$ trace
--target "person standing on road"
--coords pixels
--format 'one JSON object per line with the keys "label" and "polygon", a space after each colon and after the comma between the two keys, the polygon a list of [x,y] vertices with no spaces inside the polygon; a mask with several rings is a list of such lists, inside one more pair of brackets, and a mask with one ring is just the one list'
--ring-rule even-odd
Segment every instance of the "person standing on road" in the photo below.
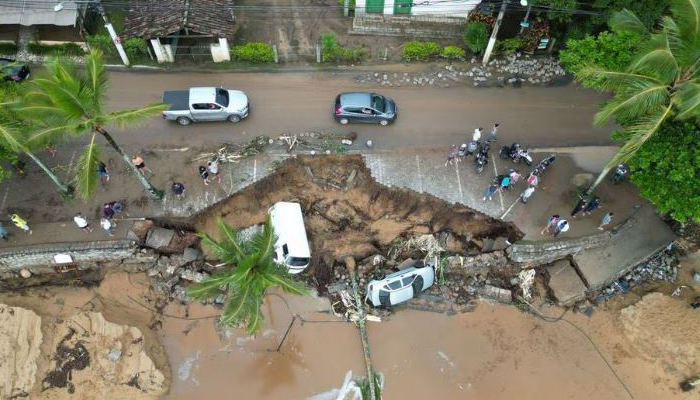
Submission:
{"label": "person standing on road", "polygon": [[111,236],[115,236],[115,232],[116,224],[108,219],[103,217],[102,219],[101,217],[100,223],[101,227]]}
{"label": "person standing on road", "polygon": [[585,216],[590,214],[594,211],[600,207],[601,200],[600,198],[596,196],[590,201],[586,207],[583,212],[583,216]]}
{"label": "person standing on road", "polygon": [[91,233],[92,229],[89,225],[88,219],[81,215],[81,213],[77,213],[73,218],[76,225],[87,233]]}
{"label": "person standing on road", "polygon": [[602,231],[606,225],[610,224],[611,221],[614,214],[613,212],[607,212],[603,217],[600,224],[597,228],[597,229]]}
{"label": "person standing on road", "polygon": [[211,176],[216,178],[218,183],[221,184],[221,178],[219,174],[219,171],[218,162],[217,158],[213,158],[212,160],[207,163],[207,170]]}
{"label": "person standing on road", "polygon": [[560,216],[555,214],[551,216],[548,220],[546,227],[541,231],[541,235],[544,235],[545,232],[550,233],[555,229],[560,219]]}
{"label": "person standing on road", "polygon": [[479,142],[481,138],[483,129],[483,127],[480,127],[476,129],[475,128],[472,141],[477,142]]}
{"label": "person standing on road", "polygon": [[491,201],[494,194],[498,191],[500,186],[499,185],[494,183],[489,186],[486,190],[485,195],[482,201],[486,201],[488,197],[489,202],[490,201]]}
{"label": "person standing on road", "polygon": [[98,168],[98,172],[100,179],[100,180],[103,185],[107,183],[109,181],[110,177],[106,168],[105,162],[99,161]]}
{"label": "person standing on road", "polygon": [[8,240],[8,236],[9,236],[7,231],[1,221],[0,223],[0,238],[1,238],[6,241]]}
{"label": "person standing on road", "polygon": [[526,204],[529,199],[530,196],[534,193],[535,189],[535,187],[533,186],[528,186],[523,193],[522,192],[521,199],[522,203]]}
{"label": "person standing on road", "polygon": [[585,209],[588,203],[588,198],[584,196],[582,196],[575,206],[571,212],[571,217],[575,218],[576,214],[580,212]]}
{"label": "person standing on road", "polygon": [[32,235],[32,231],[28,225],[26,220],[22,219],[21,217],[16,214],[12,214],[11,217],[12,222],[19,228]]}
{"label": "person standing on road", "polygon": [[511,168],[509,172],[509,176],[510,178],[511,184],[515,184],[519,181],[522,176],[516,169]]}
{"label": "person standing on road", "polygon": [[201,177],[203,180],[204,185],[209,185],[209,174],[206,167],[202,166],[199,166],[199,173]]}
{"label": "person standing on road", "polygon": [[457,156],[459,152],[458,148],[456,145],[452,145],[451,149],[450,150],[447,155],[447,160],[445,164],[445,168],[449,164],[451,165],[453,161],[457,161]]}
{"label": "person standing on road", "polygon": [[554,235],[552,236],[556,237],[561,233],[563,233],[569,230],[570,226],[567,220],[563,219],[561,219],[557,224],[554,231]]}
{"label": "person standing on road", "polygon": [[150,168],[146,167],[144,159],[139,155],[137,154],[132,160],[133,165],[140,171],[141,171],[144,175],[146,171],[153,175],[154,174],[152,170]]}
{"label": "person standing on road", "polygon": [[110,203],[104,203],[102,209],[103,215],[105,219],[111,220],[115,215],[115,211],[113,208],[113,203],[109,202]]}
{"label": "person standing on road", "polygon": [[182,183],[174,182],[171,187],[172,190],[178,200],[182,200],[185,198],[186,190],[185,186]]}
{"label": "person standing on road", "polygon": [[538,185],[539,181],[539,179],[537,175],[533,172],[532,174],[531,172],[526,181],[529,186],[533,186],[535,187]]}
{"label": "person standing on road", "polygon": [[491,130],[491,134],[490,141],[494,142],[497,141],[497,134],[499,127],[499,123],[494,123],[494,124]]}

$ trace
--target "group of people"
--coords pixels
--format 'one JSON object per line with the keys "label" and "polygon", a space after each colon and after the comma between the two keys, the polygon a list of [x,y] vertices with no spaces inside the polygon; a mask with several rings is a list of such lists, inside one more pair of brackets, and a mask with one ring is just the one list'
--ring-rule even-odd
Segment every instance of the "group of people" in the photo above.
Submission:
{"label": "group of people", "polygon": [[[597,196],[587,196],[583,195],[579,200],[571,212],[571,217],[575,219],[580,212],[583,217],[589,215],[599,208],[601,204],[601,199]],[[568,231],[570,227],[569,222],[565,219],[556,214],[550,217],[546,225],[541,232],[541,234],[550,233],[555,237],[564,232]],[[596,229],[603,231],[607,225],[611,223],[614,216],[614,212],[607,212],[602,218]]]}
{"label": "group of people", "polygon": [[[519,171],[513,168],[510,168],[507,174],[498,175],[494,180],[487,188],[482,201],[490,200],[491,202],[493,196],[497,193],[501,191],[510,189],[521,180],[522,176]],[[525,181],[527,187],[521,194],[520,198],[523,203],[527,203],[531,195],[534,193],[535,189],[539,182],[537,174],[531,173]]]}
{"label": "group of people", "polygon": [[[209,185],[212,180],[216,180],[221,185],[221,178],[219,172],[218,160],[215,156],[214,158],[207,162],[206,166],[200,165],[198,169],[199,174],[203,181],[204,185]],[[173,193],[178,200],[182,200],[185,198],[186,190],[185,185],[180,182],[172,182],[171,189]]]}
{"label": "group of people", "polygon": [[[102,216],[100,219],[100,225],[103,230],[107,232],[110,236],[114,236],[117,225],[115,219],[118,216],[125,212],[125,208],[123,204],[119,202],[109,202],[102,205]],[[83,216],[81,213],[77,213],[73,218],[74,222],[78,227],[87,233],[94,232],[87,217]]]}
{"label": "group of people", "polygon": [[[452,145],[448,152],[446,161],[445,166],[450,165],[456,162],[460,161],[459,156],[459,149],[457,145]],[[477,144],[480,142],[484,129],[483,127],[479,127],[474,130],[472,137],[472,143]],[[491,129],[490,138],[486,140],[492,142],[497,141],[497,137],[500,124],[498,123],[494,123]]]}

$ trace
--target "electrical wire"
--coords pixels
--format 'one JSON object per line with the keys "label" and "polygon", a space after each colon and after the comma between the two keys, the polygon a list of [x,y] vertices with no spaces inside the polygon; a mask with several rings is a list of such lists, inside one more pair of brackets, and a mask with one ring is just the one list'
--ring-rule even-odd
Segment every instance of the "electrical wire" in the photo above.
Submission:
{"label": "electrical wire", "polygon": [[599,356],[605,363],[609,369],[627,393],[631,399],[634,399],[632,392],[620,377],[607,359],[602,353],[602,352],[590,336],[581,328],[569,320],[563,318],[568,311],[567,309],[558,317],[555,318],[549,317],[543,314],[531,304],[522,298],[521,300],[529,306],[530,310],[535,311],[532,314],[546,322],[551,323],[555,323],[561,321],[565,322],[580,332],[591,344]]}

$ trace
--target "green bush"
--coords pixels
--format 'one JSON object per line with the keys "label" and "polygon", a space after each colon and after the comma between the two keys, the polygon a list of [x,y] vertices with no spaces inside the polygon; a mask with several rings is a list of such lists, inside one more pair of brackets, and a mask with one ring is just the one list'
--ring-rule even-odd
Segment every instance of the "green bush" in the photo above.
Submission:
{"label": "green bush", "polygon": [[344,47],[339,44],[337,38],[334,34],[324,34],[321,39],[322,49],[322,58],[324,62],[357,62],[363,59],[367,54],[365,49],[360,47]]}
{"label": "green bush", "polygon": [[441,49],[438,43],[434,42],[428,42],[414,41],[405,44],[403,48],[403,59],[407,61],[415,61],[417,60],[426,61],[438,55],[440,55]]}
{"label": "green bush", "polygon": [[486,49],[488,42],[488,28],[486,24],[479,22],[471,22],[466,25],[463,38],[466,46],[473,53],[480,53]]}
{"label": "green bush", "polygon": [[148,47],[147,43],[144,39],[138,38],[131,38],[123,41],[123,47],[125,52],[130,61],[146,58],[149,58]]}
{"label": "green bush", "polygon": [[460,47],[454,46],[447,46],[443,48],[441,55],[442,57],[450,60],[463,59],[466,57],[466,51]]}
{"label": "green bush", "polygon": [[77,56],[84,55],[85,53],[82,47],[74,43],[67,43],[55,45],[47,45],[36,43],[28,43],[28,49],[30,53],[38,55],[67,56]]}
{"label": "green bush", "polygon": [[17,52],[18,48],[16,44],[14,43],[0,43],[0,54],[11,55],[9,54],[14,54]]}
{"label": "green bush", "polygon": [[87,36],[86,40],[90,47],[98,49],[106,56],[116,56],[117,52],[115,47],[110,36],[105,34],[100,35],[95,35]]}
{"label": "green bush", "polygon": [[270,44],[257,42],[252,42],[240,46],[236,46],[232,49],[231,54],[233,60],[250,62],[253,63],[267,63],[274,62],[274,52],[273,48]]}
{"label": "green bush", "polygon": [[523,46],[523,41],[521,37],[517,37],[498,41],[496,45],[498,50],[498,51],[507,54],[512,54],[520,50]]}

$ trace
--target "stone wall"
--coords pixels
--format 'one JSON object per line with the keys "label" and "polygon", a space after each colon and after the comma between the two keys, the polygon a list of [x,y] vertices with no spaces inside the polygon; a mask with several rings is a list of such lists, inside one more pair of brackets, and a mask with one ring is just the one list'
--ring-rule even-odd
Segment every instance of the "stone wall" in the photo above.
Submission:
{"label": "stone wall", "polygon": [[120,260],[131,257],[137,252],[138,248],[135,242],[131,240],[113,240],[81,243],[64,243],[29,246],[18,248],[9,248],[0,250],[0,271],[15,271],[24,268],[35,266],[54,265],[53,258],[56,254],[69,254],[77,264],[84,263]]}

